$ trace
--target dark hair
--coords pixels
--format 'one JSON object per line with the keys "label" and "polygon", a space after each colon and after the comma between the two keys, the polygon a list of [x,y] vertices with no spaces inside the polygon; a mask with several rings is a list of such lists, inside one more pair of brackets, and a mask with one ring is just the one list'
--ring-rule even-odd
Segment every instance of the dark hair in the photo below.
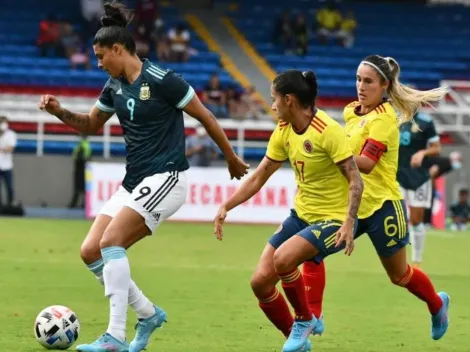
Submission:
{"label": "dark hair", "polygon": [[468,195],[469,193],[469,189],[467,188],[462,188],[461,190],[460,188],[459,195]]}
{"label": "dark hair", "polygon": [[315,102],[318,92],[318,86],[315,74],[311,71],[302,72],[298,70],[288,70],[277,75],[273,81],[274,90],[278,93],[284,95],[291,94],[295,96],[304,108],[310,107],[315,108]]}
{"label": "dark hair", "polygon": [[115,44],[122,44],[127,51],[131,54],[135,54],[136,50],[136,46],[131,33],[126,28],[133,18],[133,13],[131,10],[127,9],[125,5],[114,0],[113,2],[104,4],[104,15],[101,19],[102,28],[99,29],[95,36],[93,43],[106,47],[111,47]]}

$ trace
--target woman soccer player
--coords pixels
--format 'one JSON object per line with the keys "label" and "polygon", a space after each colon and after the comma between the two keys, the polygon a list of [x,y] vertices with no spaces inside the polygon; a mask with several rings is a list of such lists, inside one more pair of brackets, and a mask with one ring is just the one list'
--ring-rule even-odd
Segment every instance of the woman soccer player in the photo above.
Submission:
{"label": "woman soccer player", "polygon": [[[284,161],[288,160],[294,172],[298,189],[293,210],[267,244],[253,275],[251,285],[260,307],[273,324],[288,338],[282,351],[307,351],[311,349],[308,336],[318,324],[317,317],[310,310],[307,302],[303,278],[297,267],[303,261],[312,260],[319,263],[327,256],[340,250],[346,246],[346,254],[351,254],[353,247],[353,233],[363,188],[362,180],[351,153],[343,128],[324,112],[316,108],[314,104],[317,94],[317,82],[313,72],[302,72],[295,70],[289,70],[278,75],[272,83],[271,94],[273,101],[272,108],[281,120],[271,135],[266,155],[256,170],[238,190],[220,208],[215,219],[214,231],[218,239],[222,239],[223,233],[222,228],[227,212],[248,200],[260,190],[272,174],[279,169]],[[275,287],[280,279],[284,291],[295,311],[294,319],[284,298]],[[286,255],[293,246],[302,249],[302,256],[295,257]]]}
{"label": "woman soccer player", "polygon": [[[104,4],[105,14],[101,21],[102,27],[95,35],[93,47],[100,67],[111,75],[90,114],[74,113],[62,108],[57,99],[50,95],[42,95],[39,107],[58,118],[81,133],[89,134],[97,132],[115,112],[122,126],[127,150],[126,174],[122,186],[105,205],[97,217],[81,247],[81,257],[91,270],[105,286],[105,295],[110,299],[110,319],[107,332],[93,343],[77,346],[78,351],[141,351],[147,346],[150,334],[166,320],[166,313],[152,304],[131,279],[126,249],[152,233],[162,221],[174,214],[183,204],[187,193],[187,181],[185,171],[189,168],[185,155],[185,144],[183,111],[199,120],[224,153],[231,176],[239,179],[247,172],[248,166],[235,155],[226,136],[214,117],[200,102],[191,86],[180,76],[171,71],[162,68],[146,60],[142,61],[136,56],[136,46],[131,33],[125,28],[131,19],[130,13],[121,3]],[[138,319],[135,338],[129,345],[126,340],[127,303],[136,311]]]}
{"label": "woman soccer player", "polygon": [[[399,80],[400,67],[394,59],[373,55],[365,58],[357,68],[357,84],[358,101],[350,104],[343,110],[346,123],[345,130],[357,165],[363,176],[365,186],[363,198],[359,211],[359,218],[356,238],[365,233],[369,236],[392,283],[404,287],[414,295],[426,303],[431,314],[432,325],[431,334],[433,339],[438,340],[446,333],[448,326],[448,311],[450,299],[446,292],[437,293],[427,275],[417,268],[412,268],[407,262],[405,247],[408,243],[409,237],[405,207],[396,177],[397,173],[400,136],[399,131],[400,122],[404,123],[411,121],[414,114],[421,106],[442,99],[448,91],[444,87],[427,91],[419,91],[402,85]],[[318,286],[324,285],[324,268],[308,266],[306,271],[319,277]],[[395,109],[399,111],[402,119],[398,120]],[[386,92],[390,100],[382,99]]]}
{"label": "woman soccer player", "polygon": [[430,116],[421,112],[417,112],[413,118],[413,122],[402,123],[400,126],[400,141],[397,178],[405,201],[409,207],[410,233],[410,241],[412,245],[412,262],[414,266],[420,266],[422,259],[422,255],[424,250],[425,234],[425,228],[423,222],[425,209],[430,208],[432,201],[432,184],[429,169],[423,165],[423,160],[427,157],[437,156],[440,152],[440,145],[439,136],[436,131],[434,123]]}

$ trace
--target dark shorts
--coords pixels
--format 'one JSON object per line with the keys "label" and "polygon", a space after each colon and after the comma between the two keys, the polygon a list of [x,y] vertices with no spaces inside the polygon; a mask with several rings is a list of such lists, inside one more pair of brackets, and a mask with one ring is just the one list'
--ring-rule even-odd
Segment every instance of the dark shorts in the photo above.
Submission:
{"label": "dark shorts", "polygon": [[405,203],[402,199],[401,201],[387,201],[383,203],[382,207],[375,212],[368,218],[359,219],[356,234],[356,238],[367,232],[379,256],[384,257],[390,257],[400,249],[404,247],[409,243],[408,220]]}
{"label": "dark shorts", "polygon": [[319,263],[328,256],[344,249],[345,243],[338,247],[335,247],[335,237],[336,233],[342,225],[342,222],[338,220],[329,220],[316,222],[310,225],[298,217],[295,210],[291,210],[290,216],[279,227],[276,233],[270,238],[269,243],[276,249],[293,236],[298,235],[304,238],[312,244],[319,252],[319,254],[311,259],[317,263]]}

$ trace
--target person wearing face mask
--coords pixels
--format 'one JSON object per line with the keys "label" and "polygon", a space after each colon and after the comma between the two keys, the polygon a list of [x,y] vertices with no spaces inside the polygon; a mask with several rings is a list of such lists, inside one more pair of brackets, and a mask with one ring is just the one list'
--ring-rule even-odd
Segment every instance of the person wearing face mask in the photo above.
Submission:
{"label": "person wearing face mask", "polygon": [[188,138],[187,137],[186,144],[186,156],[190,165],[190,166],[203,167],[208,167],[211,165],[212,161],[216,160],[218,153],[218,149],[216,145],[208,135],[206,131],[203,126],[198,126],[196,129],[196,133]]}
{"label": "person wearing face mask", "polygon": [[[2,116],[0,118],[0,179],[5,185],[7,192],[7,205],[11,205],[14,199],[13,176],[13,159],[12,155],[17,143],[17,137],[15,132],[9,129],[8,121],[6,117]],[[1,187],[1,182],[0,185],[0,205],[2,204]]]}

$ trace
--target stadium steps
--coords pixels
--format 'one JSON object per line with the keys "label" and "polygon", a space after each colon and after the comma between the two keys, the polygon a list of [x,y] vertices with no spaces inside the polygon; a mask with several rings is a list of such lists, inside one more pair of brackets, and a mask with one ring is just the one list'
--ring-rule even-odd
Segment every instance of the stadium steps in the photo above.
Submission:
{"label": "stadium steps", "polygon": [[[239,46],[222,22],[212,11],[199,10],[187,15],[186,19],[198,36],[206,42],[209,49],[220,55],[222,64],[226,71],[230,73],[239,82],[242,87],[247,88],[255,86],[257,90],[256,94],[258,99],[262,102],[264,108],[274,119],[276,118],[269,103],[270,82],[262,75],[252,61]],[[236,58],[236,62],[232,58]]]}

